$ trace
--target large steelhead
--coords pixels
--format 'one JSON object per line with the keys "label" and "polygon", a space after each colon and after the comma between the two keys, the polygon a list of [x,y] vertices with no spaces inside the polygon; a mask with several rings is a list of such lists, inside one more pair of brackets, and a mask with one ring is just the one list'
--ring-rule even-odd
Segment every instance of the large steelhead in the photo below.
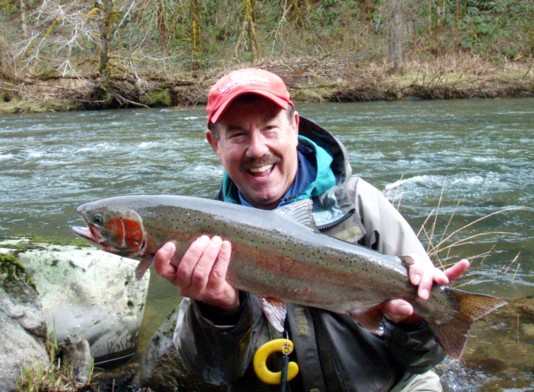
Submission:
{"label": "large steelhead", "polygon": [[202,198],[175,196],[124,196],[105,199],[81,205],[77,210],[88,227],[72,227],[75,232],[109,252],[140,260],[137,272],[138,278],[142,277],[160,246],[171,240],[178,242],[178,249],[184,252],[192,241],[203,234],[218,235],[232,242],[232,257],[227,276],[228,281],[237,288],[254,294],[263,299],[264,311],[271,324],[278,329],[282,328],[284,315],[277,313],[284,301],[288,301],[350,315],[362,324],[372,329],[380,322],[376,312],[368,311],[378,304],[391,299],[403,299],[411,303],[417,314],[424,318],[449,356],[459,359],[465,346],[468,331],[474,321],[506,303],[498,298],[461,291],[445,286],[434,286],[429,301],[418,299],[416,287],[409,282],[406,265],[399,257],[384,255],[366,248],[335,239],[319,233],[315,230],[311,213],[312,204],[309,200],[288,205],[272,211],[250,208]]}

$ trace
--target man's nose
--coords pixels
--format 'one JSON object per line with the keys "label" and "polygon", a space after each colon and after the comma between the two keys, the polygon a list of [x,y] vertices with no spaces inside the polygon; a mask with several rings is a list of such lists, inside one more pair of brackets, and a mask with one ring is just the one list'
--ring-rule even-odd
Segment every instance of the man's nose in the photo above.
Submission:
{"label": "man's nose", "polygon": [[262,134],[258,132],[259,133],[254,133],[250,139],[249,145],[247,149],[247,157],[258,158],[263,156],[270,151],[266,143],[265,139]]}

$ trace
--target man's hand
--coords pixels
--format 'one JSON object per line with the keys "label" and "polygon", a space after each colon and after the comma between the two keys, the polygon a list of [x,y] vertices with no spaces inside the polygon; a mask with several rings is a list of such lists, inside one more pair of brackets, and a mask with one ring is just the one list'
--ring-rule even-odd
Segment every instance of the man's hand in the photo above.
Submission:
{"label": "man's hand", "polygon": [[239,306],[239,295],[238,290],[230,285],[226,280],[226,275],[231,255],[231,244],[217,236],[210,238],[204,235],[194,241],[186,251],[180,261],[175,260],[176,244],[172,242],[165,243],[157,252],[155,258],[155,268],[158,274],[178,287],[180,295],[191,298],[222,309],[229,312],[236,311]]}
{"label": "man's hand", "polygon": [[[418,286],[418,297],[426,301],[429,298],[431,289],[433,284],[445,285],[461,276],[469,268],[469,261],[465,259],[460,261],[448,269],[443,271],[427,263],[417,261],[413,264],[409,266],[408,272],[411,283]],[[397,299],[386,302],[381,305],[382,310],[385,316],[390,320],[397,323],[401,322],[408,323],[417,323],[421,321],[420,317],[414,314],[412,305],[402,299]]]}

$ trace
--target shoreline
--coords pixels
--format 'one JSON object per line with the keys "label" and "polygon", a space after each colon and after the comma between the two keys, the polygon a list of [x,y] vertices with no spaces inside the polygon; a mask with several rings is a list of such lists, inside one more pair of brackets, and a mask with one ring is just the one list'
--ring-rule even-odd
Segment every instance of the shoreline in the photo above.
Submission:
{"label": "shoreline", "polygon": [[[258,67],[267,69],[280,75],[286,83],[295,102],[354,102],[383,100],[387,101],[417,99],[517,98],[534,97],[534,65],[523,62],[507,62],[503,64],[495,64],[476,58],[463,58],[449,57],[422,63],[416,61],[408,63],[401,73],[392,73],[387,63],[352,64],[348,66],[342,62],[335,64],[318,63],[302,72],[302,66],[296,61],[286,61],[278,63],[244,64],[240,67]],[[63,76],[56,74],[39,75],[9,80],[0,80],[0,114],[33,113],[142,107],[184,107],[205,104],[209,88],[228,68],[201,72],[191,72],[172,79],[164,79],[155,77],[143,79],[114,75],[105,83],[97,76]]]}

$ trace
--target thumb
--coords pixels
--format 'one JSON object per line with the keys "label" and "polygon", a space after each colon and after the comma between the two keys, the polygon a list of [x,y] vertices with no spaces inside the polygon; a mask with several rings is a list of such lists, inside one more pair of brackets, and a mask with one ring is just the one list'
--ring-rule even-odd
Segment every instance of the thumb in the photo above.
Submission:
{"label": "thumb", "polygon": [[174,242],[171,241],[166,243],[156,252],[154,260],[156,272],[160,275],[168,279],[176,274],[176,270],[178,263],[174,261],[173,257],[176,251],[176,246]]}

